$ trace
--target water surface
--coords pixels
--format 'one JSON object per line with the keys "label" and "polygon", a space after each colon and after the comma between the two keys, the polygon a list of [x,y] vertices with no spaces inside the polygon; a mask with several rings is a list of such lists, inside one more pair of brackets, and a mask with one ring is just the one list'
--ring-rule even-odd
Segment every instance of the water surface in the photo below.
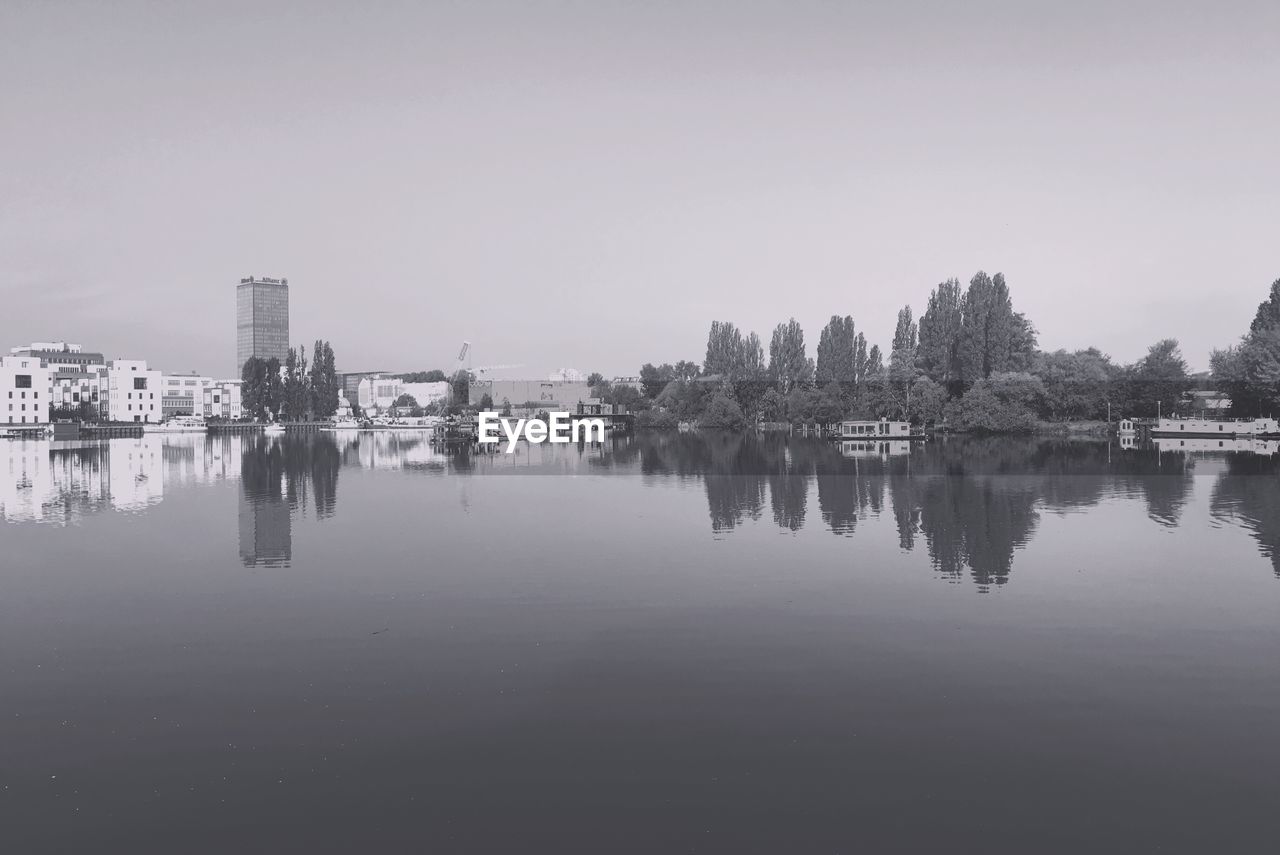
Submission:
{"label": "water surface", "polygon": [[645,434],[593,446],[521,446],[516,455],[440,452],[412,434],[358,433],[295,438],[154,436],[98,444],[0,443],[0,831],[10,852],[580,852],[1267,852],[1280,834],[1272,782],[1280,765],[1280,459],[1270,447],[1233,450],[1023,439],[866,446],[715,434]]}

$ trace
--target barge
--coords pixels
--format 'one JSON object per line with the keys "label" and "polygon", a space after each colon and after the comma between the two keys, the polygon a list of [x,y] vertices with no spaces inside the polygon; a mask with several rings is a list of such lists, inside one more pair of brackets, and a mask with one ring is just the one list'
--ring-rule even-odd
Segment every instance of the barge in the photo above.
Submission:
{"label": "barge", "polygon": [[1173,437],[1226,438],[1248,437],[1257,438],[1280,438],[1280,421],[1272,418],[1238,419],[1231,420],[1196,418],[1160,418],[1150,429],[1151,437]]}

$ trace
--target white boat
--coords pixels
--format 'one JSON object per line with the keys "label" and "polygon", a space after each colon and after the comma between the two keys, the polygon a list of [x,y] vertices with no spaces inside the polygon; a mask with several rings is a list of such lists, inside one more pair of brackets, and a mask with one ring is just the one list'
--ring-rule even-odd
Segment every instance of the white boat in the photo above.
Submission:
{"label": "white boat", "polygon": [[332,425],[323,429],[328,430],[357,430],[361,427],[361,423],[355,419],[338,419],[333,421]]}
{"label": "white boat", "polygon": [[158,423],[148,423],[143,426],[144,433],[203,433],[207,431],[207,424],[203,418],[195,416],[175,416]]}
{"label": "white boat", "polygon": [[282,435],[287,432],[285,426],[279,423],[269,423],[264,429],[264,433],[268,435]]}
{"label": "white boat", "polygon": [[1194,418],[1167,418],[1160,418],[1151,431],[1152,436],[1181,437],[1280,437],[1280,422],[1273,418],[1237,419],[1233,420]]}

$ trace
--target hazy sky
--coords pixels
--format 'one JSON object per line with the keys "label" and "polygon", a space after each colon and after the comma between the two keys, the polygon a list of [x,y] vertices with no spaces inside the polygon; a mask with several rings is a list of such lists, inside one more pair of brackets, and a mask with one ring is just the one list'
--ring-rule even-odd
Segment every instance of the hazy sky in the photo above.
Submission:
{"label": "hazy sky", "polygon": [[1280,266],[1280,3],[665,3],[547,2],[487,3],[37,3],[0,1],[0,344],[62,338],[170,370],[234,372],[234,285],[244,275],[289,277],[294,341],[330,338],[344,370],[449,367],[463,338],[473,342],[474,364],[525,363],[507,375],[537,376],[559,365],[633,375],[643,361],[702,360],[709,321],[725,318],[762,335],[792,315],[804,325],[811,355],[828,316],[850,313],[873,342],[886,346],[900,305],[922,310],[931,286],[948,277],[1002,271],[1045,348],[1097,346],[1128,362],[1158,337],[1178,336],[1193,367],[1243,332]]}

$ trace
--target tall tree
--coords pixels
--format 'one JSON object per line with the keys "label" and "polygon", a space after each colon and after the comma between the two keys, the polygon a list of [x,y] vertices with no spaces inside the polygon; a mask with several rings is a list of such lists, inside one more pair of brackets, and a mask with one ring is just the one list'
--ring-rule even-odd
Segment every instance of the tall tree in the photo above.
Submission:
{"label": "tall tree", "polygon": [[817,350],[817,359],[815,369],[815,381],[823,386],[833,381],[842,384],[857,382],[857,338],[854,322],[851,316],[840,317],[834,314],[821,332]]}
{"label": "tall tree", "polygon": [[242,366],[241,375],[241,391],[242,411],[250,417],[256,420],[262,420],[266,418],[266,362],[258,357],[249,357]]}
{"label": "tall tree", "polygon": [[309,405],[314,416],[318,418],[330,418],[337,410],[340,387],[337,376],[335,358],[329,341],[316,340],[313,348],[311,369],[309,379]]}
{"label": "tall tree", "polygon": [[786,323],[780,323],[773,332],[770,347],[769,375],[771,380],[779,387],[784,394],[796,386],[807,384],[811,378],[813,367],[806,355],[803,330],[796,319],[792,318]]}
{"label": "tall tree", "polygon": [[305,418],[310,394],[309,379],[304,345],[289,349],[286,358],[283,382],[283,415],[285,419],[297,421]]}
{"label": "tall tree", "polygon": [[960,379],[968,382],[989,377],[993,373],[1009,371],[1016,365],[1013,356],[1015,346],[1026,347],[1025,337],[1031,327],[1019,321],[1013,310],[1010,292],[1001,273],[991,277],[981,270],[972,279],[962,302],[962,313],[957,352],[960,369]]}
{"label": "tall tree", "polygon": [[959,280],[952,278],[936,286],[931,293],[926,310],[919,320],[918,339],[918,363],[923,372],[932,379],[945,385],[959,379],[958,355],[957,351],[962,319],[962,292]]}
{"label": "tall tree", "polygon": [[918,328],[914,321],[911,308],[907,304],[898,313],[892,348],[893,353],[910,353],[914,356],[917,344]]}
{"label": "tall tree", "polygon": [[736,376],[744,366],[746,345],[742,332],[731,322],[713,321],[709,330],[704,367],[706,374],[720,374],[729,377]]}
{"label": "tall tree", "polygon": [[865,376],[867,380],[877,377],[882,374],[884,369],[882,357],[880,349],[878,345],[872,345],[868,354],[865,372]]}
{"label": "tall tree", "polygon": [[280,414],[284,405],[284,397],[283,368],[278,358],[272,357],[265,361],[263,369],[263,404],[265,418],[276,419]]}
{"label": "tall tree", "polygon": [[1260,304],[1250,328],[1250,333],[1259,333],[1269,329],[1280,328],[1280,278],[1272,283],[1268,300]]}
{"label": "tall tree", "polygon": [[1134,415],[1144,416],[1175,413],[1184,393],[1192,386],[1187,373],[1187,366],[1176,339],[1163,339],[1150,347],[1146,356],[1126,369],[1128,381],[1127,403]]}
{"label": "tall tree", "polygon": [[918,330],[913,318],[910,305],[903,307],[898,314],[892,349],[890,356],[889,373],[890,390],[897,400],[901,418],[910,418],[913,412],[912,405],[912,393],[918,374],[916,363],[917,341]]}

